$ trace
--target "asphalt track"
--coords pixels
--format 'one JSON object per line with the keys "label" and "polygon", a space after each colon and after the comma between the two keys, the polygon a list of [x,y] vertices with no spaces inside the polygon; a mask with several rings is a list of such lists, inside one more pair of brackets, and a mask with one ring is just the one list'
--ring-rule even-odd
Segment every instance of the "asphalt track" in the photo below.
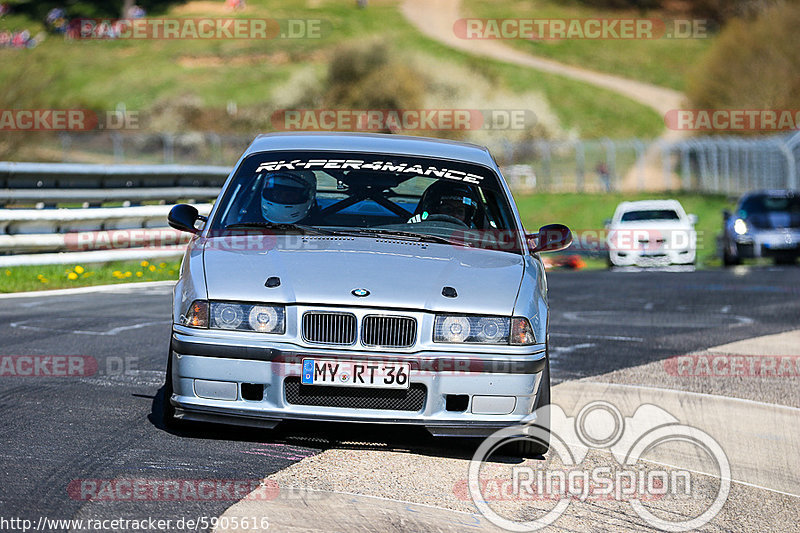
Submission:
{"label": "asphalt track", "polygon": [[[170,326],[170,287],[163,285],[140,286],[132,285],[110,291],[0,298],[0,355],[80,355],[93,357],[99,365],[94,375],[73,377],[0,377],[0,445],[0,507],[3,517],[40,518],[179,518],[220,516],[237,498],[173,501],[89,501],[69,489],[81,480],[181,479],[258,480],[330,448],[348,448],[344,443],[380,440],[427,456],[464,456],[464,450],[418,432],[305,424],[289,425],[275,432],[207,426],[176,433],[164,429],[157,415]],[[800,320],[800,267],[745,267],[736,269],[692,272],[587,272],[550,274],[552,376],[554,384],[629,370],[678,355],[749,338],[797,329]],[[732,397],[740,384],[730,382]]]}

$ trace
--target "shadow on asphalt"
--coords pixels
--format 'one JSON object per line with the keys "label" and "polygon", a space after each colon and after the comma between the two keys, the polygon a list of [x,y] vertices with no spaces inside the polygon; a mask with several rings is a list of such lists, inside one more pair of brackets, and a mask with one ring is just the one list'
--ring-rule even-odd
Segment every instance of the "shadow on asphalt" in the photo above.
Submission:
{"label": "shadow on asphalt", "polygon": [[[162,414],[165,388],[163,384],[154,397],[148,419],[153,426],[172,435],[188,439],[220,440],[245,442],[285,444],[320,450],[337,449],[384,451],[408,453],[436,457],[470,460],[482,439],[473,438],[434,437],[423,428],[409,425],[398,425],[326,422],[284,421],[274,429],[182,421],[177,427],[165,426]],[[492,455],[491,462],[504,463],[520,463],[524,459],[507,455]]]}

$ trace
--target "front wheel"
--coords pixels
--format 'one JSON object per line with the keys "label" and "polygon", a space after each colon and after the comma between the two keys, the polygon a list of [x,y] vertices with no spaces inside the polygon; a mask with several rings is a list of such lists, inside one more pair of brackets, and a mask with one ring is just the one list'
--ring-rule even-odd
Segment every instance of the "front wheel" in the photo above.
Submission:
{"label": "front wheel", "polygon": [[732,246],[725,245],[723,248],[723,263],[725,267],[740,265],[741,261],[737,253],[736,255],[729,252],[731,248],[735,249],[737,245],[733,244]]}
{"label": "front wheel", "polygon": [[549,353],[546,356],[545,368],[542,372],[541,382],[534,406],[538,416],[534,425],[546,429],[543,433],[547,436],[541,436],[521,440],[517,440],[507,445],[506,451],[511,455],[522,457],[535,457],[542,456],[549,451],[550,415],[550,390]]}
{"label": "front wheel", "polygon": [[181,421],[175,417],[175,407],[172,405],[170,400],[173,394],[172,371],[172,350],[170,350],[165,374],[165,382],[162,388],[162,395],[161,414],[164,427],[173,429],[179,427]]}

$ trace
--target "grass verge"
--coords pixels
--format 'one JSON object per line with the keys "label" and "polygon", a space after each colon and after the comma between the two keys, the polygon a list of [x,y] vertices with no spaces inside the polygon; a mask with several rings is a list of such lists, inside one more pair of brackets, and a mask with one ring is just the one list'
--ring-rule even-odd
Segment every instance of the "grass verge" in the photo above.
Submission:
{"label": "grass verge", "polygon": [[149,281],[177,280],[180,266],[180,260],[170,260],[166,261],[132,261],[88,264],[29,266],[10,267],[0,269],[0,293],[20,292],[59,289],[112,284]]}

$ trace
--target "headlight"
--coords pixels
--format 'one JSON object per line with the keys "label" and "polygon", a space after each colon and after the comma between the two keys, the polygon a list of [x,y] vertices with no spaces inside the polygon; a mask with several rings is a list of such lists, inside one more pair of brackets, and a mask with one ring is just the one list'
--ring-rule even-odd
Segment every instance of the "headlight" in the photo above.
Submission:
{"label": "headlight", "polygon": [[495,317],[452,315],[438,315],[435,320],[433,341],[443,343],[465,343],[488,344],[534,344],[533,332],[527,319],[523,317]]}
{"label": "headlight", "polygon": [[285,330],[285,310],[283,306],[221,302],[210,302],[210,327],[217,329],[251,331],[264,333],[283,334]]}
{"label": "headlight", "polygon": [[734,232],[740,235],[744,235],[747,231],[747,224],[743,219],[739,218],[735,220],[733,227]]}

